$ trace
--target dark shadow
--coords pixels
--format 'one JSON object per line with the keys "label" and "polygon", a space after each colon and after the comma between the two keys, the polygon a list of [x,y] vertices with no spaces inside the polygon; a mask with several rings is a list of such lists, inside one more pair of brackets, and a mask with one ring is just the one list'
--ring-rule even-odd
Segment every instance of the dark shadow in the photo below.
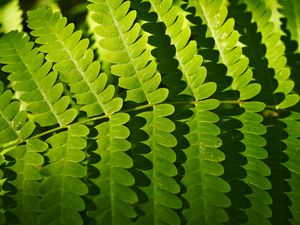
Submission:
{"label": "dark shadow", "polygon": [[[8,79],[8,75],[10,74],[7,73],[2,71],[1,68],[5,65],[0,63],[0,80],[4,85],[5,89],[6,88],[9,86],[10,82]],[[1,38],[1,33],[0,36]]]}
{"label": "dark shadow", "polygon": [[87,146],[85,150],[86,156],[85,162],[87,170],[87,175],[82,179],[88,188],[88,194],[82,197],[85,202],[86,208],[85,210],[80,212],[80,214],[84,222],[84,224],[95,225],[97,223],[95,219],[89,216],[88,217],[88,212],[97,210],[97,205],[94,201],[93,198],[101,193],[101,191],[97,185],[93,182],[93,180],[99,178],[101,175],[100,170],[93,165],[97,164],[101,160],[101,156],[94,151],[96,151],[98,147],[97,143],[95,139],[98,135],[97,131],[94,126],[89,126],[89,132],[87,142]]}
{"label": "dark shadow", "polygon": [[225,180],[229,183],[231,187],[231,191],[227,195],[231,200],[231,206],[225,210],[229,216],[229,220],[225,224],[231,225],[232,224],[239,224],[247,222],[248,218],[243,210],[251,207],[251,203],[246,196],[252,192],[250,186],[243,181],[247,175],[246,171],[243,167],[247,162],[247,158],[241,154],[245,151],[245,145],[241,142],[244,137],[242,133],[239,129],[244,125],[238,120],[232,117],[242,115],[243,111],[239,106],[230,104],[223,104],[223,107],[220,108],[218,114],[221,120],[218,124],[222,132],[220,136],[222,140],[222,145],[220,149],[225,155],[225,159],[222,163],[224,169],[224,173],[222,177]]}
{"label": "dark shadow", "polygon": [[132,146],[129,153],[134,163],[133,167],[129,170],[135,179],[135,183],[133,187],[132,187],[138,197],[138,200],[136,210],[137,214],[138,214],[135,220],[147,213],[142,210],[138,205],[146,203],[150,200],[147,195],[142,188],[148,187],[152,184],[150,180],[144,172],[151,170],[153,166],[152,162],[148,159],[146,155],[151,152],[151,148],[142,142],[149,140],[148,134],[142,129],[146,124],[146,120],[143,118],[137,115],[145,110],[140,110],[142,111],[137,111],[131,114],[131,119],[128,124],[128,128],[130,129],[131,136],[130,134],[129,140]]}
{"label": "dark shadow", "polygon": [[213,97],[222,100],[228,99],[232,100],[237,98],[238,93],[234,91],[225,91],[231,84],[233,78],[226,76],[227,72],[227,67],[219,62],[219,53],[214,47],[215,43],[213,38],[206,36],[207,28],[200,17],[196,16],[196,12],[195,8],[191,7],[187,8],[187,6],[183,5],[184,10],[188,11],[190,13],[186,18],[194,25],[191,27],[192,39],[197,42],[198,52],[199,55],[203,56],[203,65],[207,70],[207,75],[206,82],[213,82],[217,83],[217,90]]}
{"label": "dark shadow", "polygon": [[10,2],[10,0],[3,0],[0,2],[0,6],[2,6]]}
{"label": "dark shadow", "polygon": [[192,108],[195,106],[187,104],[179,104],[175,106],[175,113],[171,116],[171,120],[175,122],[176,129],[173,133],[177,140],[177,145],[174,149],[177,155],[175,165],[178,171],[178,174],[175,179],[179,185],[181,191],[176,195],[182,200],[182,208],[175,211],[179,215],[181,220],[181,224],[183,225],[187,223],[187,218],[184,217],[182,213],[184,209],[188,208],[189,204],[187,200],[181,194],[186,193],[187,187],[182,183],[182,179],[183,179],[186,172],[183,166],[187,159],[187,157],[184,151],[190,147],[190,143],[185,136],[189,133],[190,130],[186,122],[192,118],[193,114]]}
{"label": "dark shadow", "polygon": [[147,2],[141,2],[138,0],[133,0],[131,3],[131,7],[137,11],[138,18],[146,22],[142,25],[142,29],[147,32],[151,34],[148,40],[149,44],[155,48],[150,53],[157,59],[158,65],[158,70],[161,74],[162,78],[162,85],[169,89],[169,94],[168,101],[191,101],[193,98],[190,96],[180,93],[185,90],[187,86],[185,82],[182,79],[183,76],[181,71],[177,68],[179,64],[177,60],[174,58],[176,53],[176,49],[171,43],[170,37],[166,33],[166,28],[164,24],[160,22],[157,22],[157,16],[154,12],[149,12],[150,8],[150,4]]}
{"label": "dark shadow", "polygon": [[[291,35],[289,31],[287,29],[287,22],[286,18],[282,18],[282,25],[281,27],[286,36],[282,36],[281,40],[284,42],[286,49],[285,47],[285,52],[287,60],[287,64],[290,68],[291,72],[290,78],[295,82],[294,91],[300,94],[300,75],[299,77],[300,71],[300,53],[296,52],[296,48],[297,49],[299,44],[300,44],[293,40],[291,40]],[[300,102],[298,102],[298,104],[291,108],[295,111],[300,113]]]}
{"label": "dark shadow", "polygon": [[267,133],[266,137],[267,141],[266,149],[268,150],[269,156],[264,162],[271,168],[272,172],[271,176],[267,177],[271,180],[272,188],[269,192],[271,196],[273,201],[271,205],[272,215],[270,221],[272,225],[291,225],[290,219],[293,218],[289,208],[292,204],[286,192],[291,192],[291,188],[287,181],[291,176],[290,172],[283,164],[289,160],[289,157],[283,152],[287,146],[282,141],[288,137],[288,134],[283,129],[287,126],[282,122],[278,119],[282,119],[286,116],[279,116],[282,118],[271,116],[264,118],[264,123],[267,128]]}

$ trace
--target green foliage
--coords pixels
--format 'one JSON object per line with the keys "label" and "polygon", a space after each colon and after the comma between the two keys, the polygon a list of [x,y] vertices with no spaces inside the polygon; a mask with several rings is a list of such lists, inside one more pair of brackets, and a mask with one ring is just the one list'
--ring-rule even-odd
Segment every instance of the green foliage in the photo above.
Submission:
{"label": "green foliage", "polygon": [[300,5],[298,1],[260,0],[91,0],[72,5],[72,1],[36,1],[33,5],[13,0],[0,3],[0,161],[0,224],[41,225],[215,225],[227,224],[268,225],[300,225],[300,219],[300,149],[299,67]]}

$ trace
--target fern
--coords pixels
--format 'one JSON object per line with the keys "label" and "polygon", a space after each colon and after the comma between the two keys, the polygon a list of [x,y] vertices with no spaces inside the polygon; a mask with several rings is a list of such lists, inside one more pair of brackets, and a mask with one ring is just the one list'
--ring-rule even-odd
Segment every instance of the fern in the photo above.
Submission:
{"label": "fern", "polygon": [[42,196],[39,202],[39,210],[40,214],[37,221],[37,224],[49,224],[53,223],[62,224],[82,224],[82,220],[78,212],[85,209],[85,204],[83,199],[79,197],[88,194],[88,188],[80,179],[86,175],[86,171],[83,165],[78,164],[85,159],[85,155],[82,149],[86,148],[86,143],[85,138],[89,131],[84,125],[75,125],[69,127],[68,131],[62,132],[51,137],[47,141],[51,146],[51,150],[46,155],[49,160],[49,164],[42,168],[40,173],[45,177],[38,188]]}
{"label": "fern", "polygon": [[[58,124],[61,126],[68,124],[73,121],[77,114],[76,109],[67,109],[70,103],[70,98],[67,96],[62,96],[64,87],[62,83],[56,83],[57,77],[57,72],[54,71],[49,73],[52,65],[49,61],[43,64],[44,58],[43,54],[39,53],[37,48],[32,49],[33,43],[29,41],[29,37],[22,33],[12,32],[6,36],[6,39],[2,38],[3,44],[3,51],[8,54],[1,56],[1,62],[8,64],[2,68],[5,72],[9,72],[10,74],[8,78],[12,84],[12,86],[18,99],[22,100],[24,109],[32,114],[32,120],[42,126],[48,126]],[[36,58],[36,64],[31,64],[29,63],[32,58]],[[17,47],[15,43],[19,43]],[[16,67],[13,65],[19,65]]]}
{"label": "fern", "polygon": [[[264,177],[270,175],[270,170],[261,160],[266,158],[266,151],[262,148],[265,144],[265,140],[261,135],[265,134],[266,130],[261,123],[263,119],[258,113],[263,110],[264,105],[260,106],[257,102],[252,101],[244,102],[244,101],[252,98],[260,92],[261,86],[253,81],[253,71],[248,67],[249,63],[249,59],[242,54],[242,49],[238,44],[238,39],[240,35],[237,30],[234,30],[234,19],[230,18],[226,19],[228,10],[224,4],[223,6],[221,1],[215,1],[213,5],[204,1],[200,3],[192,3],[196,8],[196,12],[208,26],[208,29],[215,42],[216,48],[220,54],[220,60],[227,68],[227,75],[233,78],[231,89],[239,91],[239,97],[237,97],[240,107],[244,108],[244,113],[236,117],[242,124],[240,131],[244,137],[241,141],[245,148],[241,154],[247,158],[247,162],[244,167],[247,173],[244,182],[248,184],[253,193],[247,197],[253,205],[252,209],[246,210],[249,225],[256,220],[256,214],[260,212],[261,208],[265,208],[269,212],[268,206],[269,202],[265,200],[258,199],[258,196],[263,195],[268,199],[268,194],[264,191],[270,189],[270,182]],[[256,143],[251,141],[252,138],[262,141]],[[265,155],[265,157],[257,157],[257,155]],[[255,178],[260,176],[260,180]],[[262,218],[259,223],[263,223]],[[233,194],[236,191],[232,190]],[[264,215],[267,217],[271,215]]]}
{"label": "fern", "polygon": [[15,141],[22,141],[27,138],[31,135],[35,127],[33,122],[27,120],[26,116],[26,112],[20,110],[20,101],[12,101],[12,94],[11,90],[4,90],[4,86],[2,82],[0,84],[1,109],[0,107],[1,117],[1,136],[0,143],[2,147],[4,147]]}
{"label": "fern", "polygon": [[[99,44],[103,53],[102,57],[114,64],[111,68],[112,73],[120,77],[118,81],[120,87],[127,89],[125,100],[140,103],[146,101],[151,105],[161,103],[167,98],[168,92],[166,88],[158,88],[161,81],[161,75],[156,70],[156,63],[150,57],[150,52],[146,47],[147,39],[146,35],[139,35],[140,29],[140,25],[134,22],[136,11],[129,11],[130,2],[112,1],[94,1],[90,8],[93,13],[91,15],[95,22],[100,25],[96,27],[97,35],[101,36]],[[154,137],[146,143],[154,152],[146,156],[152,163],[153,167],[152,172],[146,175],[154,183],[144,192],[149,193],[149,204],[139,206],[146,213],[150,207],[154,217],[150,218],[151,214],[137,221],[138,224],[155,224],[159,223],[178,224],[180,223],[179,217],[170,209],[176,209],[181,207],[181,201],[173,195],[179,192],[179,187],[171,177],[177,175],[177,171],[173,164],[174,160],[166,159],[158,154],[163,149],[173,152],[167,148],[176,146],[176,139],[168,133],[173,131],[174,124],[165,117],[171,114],[173,110],[167,111],[172,105],[157,105],[153,107],[153,111],[139,114],[137,116],[146,119],[146,125],[142,128],[150,136]],[[169,182],[168,183],[159,185],[155,184],[165,179]],[[167,172],[162,169],[163,164],[172,171]],[[165,126],[163,130],[156,126]],[[164,136],[167,140],[162,140],[160,136]],[[107,33],[106,28],[113,32]],[[128,224],[123,221],[122,224]],[[168,187],[168,184],[173,186]]]}
{"label": "fern", "polygon": [[93,152],[101,157],[100,162],[95,163],[94,166],[102,173],[101,177],[92,179],[93,182],[99,187],[102,194],[93,198],[98,210],[91,211],[89,215],[95,218],[98,224],[103,224],[107,223],[112,224],[131,224],[130,219],[136,217],[136,213],[132,205],[138,201],[136,193],[129,188],[134,184],[134,177],[127,169],[133,167],[133,160],[125,153],[130,149],[131,145],[126,139],[130,133],[127,127],[123,126],[130,118],[128,114],[124,113],[119,113],[110,117],[110,120],[102,123],[96,126],[99,135],[96,137],[98,148]]}
{"label": "fern", "polygon": [[289,161],[285,163],[287,167],[291,172],[291,178],[289,179],[289,183],[292,189],[292,191],[288,194],[293,202],[293,203],[290,209],[294,216],[290,221],[293,224],[298,224],[300,220],[299,217],[299,207],[297,201],[299,197],[299,195],[298,191],[296,191],[295,187],[297,186],[297,182],[299,174],[299,169],[296,167],[298,159],[293,157],[293,155],[298,153],[296,149],[298,145],[299,137],[299,113],[293,112],[291,116],[291,118],[286,118],[283,120],[287,126],[286,131],[288,132],[289,136],[289,137],[284,140],[285,145],[286,143],[287,148],[286,153],[289,157],[290,159]]}
{"label": "fern", "polygon": [[[93,0],[73,6],[67,1],[37,1],[34,6],[14,0],[0,3],[0,130],[0,224],[61,225],[103,224],[108,225],[210,225],[231,224],[300,225],[299,159],[300,115],[297,71],[299,47],[299,5],[297,1],[258,0]],[[86,13],[86,20],[80,20],[82,11]],[[21,17],[24,10],[27,21],[23,22]],[[36,7],[41,5],[53,7]]]}
{"label": "fern", "polygon": [[10,183],[15,186],[18,191],[12,198],[17,203],[17,207],[11,209],[11,212],[18,216],[21,223],[24,224],[35,224],[39,213],[39,200],[40,194],[38,190],[39,186],[39,182],[42,178],[39,167],[43,164],[44,160],[40,153],[47,149],[47,145],[43,142],[39,140],[28,141],[25,145],[20,146],[10,151],[8,155],[17,161],[13,165],[8,168],[15,172],[19,175],[15,180]]}
{"label": "fern", "polygon": [[95,116],[103,113],[107,114],[111,114],[119,110],[122,105],[122,100],[119,98],[113,98],[115,90],[113,86],[109,85],[106,87],[107,74],[100,74],[100,65],[98,61],[93,62],[94,55],[91,49],[87,49],[89,42],[87,39],[80,40],[81,36],[81,32],[77,31],[73,33],[74,27],[73,23],[66,26],[66,18],[61,16],[58,12],[54,13],[49,9],[41,8],[28,13],[29,27],[33,29],[32,34],[37,37],[36,42],[43,45],[39,49],[47,54],[46,59],[55,63],[53,70],[59,72],[61,81],[70,84],[70,90],[79,105],[82,105],[81,110],[86,112],[90,116]]}
{"label": "fern", "polygon": [[140,25],[137,23],[133,25],[136,15],[135,11],[128,11],[130,6],[130,2],[114,1],[93,1],[95,4],[90,5],[90,10],[95,13],[91,15],[95,22],[99,24],[96,28],[96,34],[101,36],[99,44],[103,50],[103,57],[108,61],[115,64],[110,68],[113,75],[120,76],[119,82],[119,86],[125,89],[128,89],[125,100],[140,103],[146,101],[151,104],[156,104],[162,102],[166,98],[168,93],[166,89],[157,89],[161,79],[159,73],[157,73],[155,63],[150,61],[150,51],[146,48],[147,40],[145,35],[139,35],[140,31]]}

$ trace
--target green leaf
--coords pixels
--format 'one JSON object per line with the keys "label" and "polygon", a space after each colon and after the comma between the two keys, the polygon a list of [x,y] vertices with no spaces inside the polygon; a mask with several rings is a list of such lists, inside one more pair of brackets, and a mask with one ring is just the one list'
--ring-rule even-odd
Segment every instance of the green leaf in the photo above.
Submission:
{"label": "green leaf", "polygon": [[43,179],[39,171],[44,162],[44,157],[40,154],[47,150],[48,146],[46,143],[39,140],[30,140],[24,145],[18,147],[14,149],[7,153],[7,156],[13,157],[16,162],[14,165],[10,166],[10,169],[20,175],[16,179],[9,182],[16,188],[17,192],[11,196],[18,203],[17,207],[9,210],[17,216],[20,222],[25,225],[33,224],[37,224],[37,218],[39,214],[39,210],[38,206],[40,198],[40,194],[38,190],[40,184],[39,180]]}
{"label": "green leaf", "polygon": [[[54,0],[33,3],[3,0],[0,5],[0,224],[61,225],[79,224],[122,225],[198,225],[247,224],[271,225],[300,224],[300,152],[300,130],[298,60],[297,1],[267,0],[182,0],[89,0],[92,3],[64,1],[63,5],[53,7]],[[21,28],[23,23],[17,2],[27,14],[29,33],[9,30]],[[36,8],[48,4],[51,8]]]}
{"label": "green leaf", "polygon": [[275,107],[278,109],[283,109],[296,105],[299,101],[299,95],[297,94],[290,94],[286,96],[285,97],[285,98],[280,104]]}
{"label": "green leaf", "polygon": [[[81,32],[77,31],[73,33],[74,25],[70,24],[66,26],[66,18],[61,16],[58,12],[53,13],[50,9],[40,8],[29,12],[28,13],[28,26],[33,30],[31,34],[37,37],[36,43],[41,44],[40,50],[46,53],[46,59],[51,62],[55,62],[54,69],[55,71],[59,72],[61,80],[69,84],[71,92],[76,99],[77,104],[81,105],[81,110],[86,112],[89,117],[99,115],[103,113],[107,114],[111,114],[120,110],[121,106],[121,99],[114,100],[115,87],[111,86],[106,86],[107,75],[103,73],[100,73],[100,64],[97,62],[93,62],[94,56],[92,49],[88,49],[89,41],[85,39],[80,40],[81,36]],[[111,103],[113,101],[119,102],[113,107]]]}
{"label": "green leaf", "polygon": [[[93,4],[89,5],[89,9],[91,12],[91,17],[98,26],[95,30],[95,34],[99,42],[98,42],[102,56],[106,60],[112,63],[111,72],[115,75],[119,77],[119,86],[127,90],[126,93],[126,101],[132,101],[137,103],[141,103],[146,101],[151,104],[157,104],[162,102],[167,98],[168,92],[166,89],[158,88],[161,80],[160,72],[156,71],[157,64],[151,58],[150,52],[147,46],[147,36],[141,32],[140,24],[135,22],[136,16],[136,11],[130,9],[130,2],[128,1],[123,2],[121,1],[114,5],[109,1],[103,0],[99,1],[95,0],[90,0]],[[107,29],[112,30],[108,35]]]}
{"label": "green leaf", "polygon": [[[175,209],[179,209],[182,207],[182,203],[176,194],[180,192],[180,187],[174,178],[178,173],[177,169],[174,164],[176,157],[172,147],[176,146],[177,141],[173,134],[171,134],[175,127],[172,121],[166,117],[170,115],[174,112],[174,108],[168,104],[161,104],[153,107],[153,111],[143,112],[137,116],[145,119],[146,123],[141,129],[146,132],[149,138],[144,142],[152,151],[144,155],[145,159],[151,162],[152,166],[150,170],[140,170],[151,182],[150,187],[141,187],[141,190],[149,196],[149,201],[138,203],[137,208],[147,214],[138,218],[137,224],[158,224],[162,222],[169,224],[180,224],[179,216],[176,214]],[[163,122],[170,125],[168,129],[164,129],[165,126],[158,126]],[[133,154],[137,154],[139,148],[133,148]]]}
{"label": "green leaf", "polygon": [[41,174],[45,177],[41,184],[39,189],[42,195],[42,197],[39,203],[39,209],[40,213],[37,224],[49,224],[56,223],[67,224],[71,223],[78,224],[82,224],[82,220],[78,212],[81,211],[85,208],[85,204],[81,196],[88,194],[88,189],[85,183],[79,179],[87,175],[84,167],[78,163],[82,162],[85,158],[85,154],[81,151],[86,147],[85,137],[88,133],[88,129],[82,125],[71,125],[68,131],[64,131],[49,138],[47,141],[51,146],[47,153],[47,157],[49,158],[49,164],[42,168]]}
{"label": "green leaf", "polygon": [[93,182],[102,190],[100,194],[92,198],[97,207],[97,209],[90,211],[88,214],[96,219],[97,223],[102,224],[106,223],[113,224],[131,224],[130,218],[134,218],[137,216],[132,205],[138,201],[138,198],[135,192],[130,188],[134,183],[134,177],[127,169],[133,168],[133,162],[131,158],[127,153],[130,148],[130,143],[125,139],[131,134],[125,124],[129,121],[130,117],[127,113],[117,113],[110,117],[109,121],[99,124],[96,128],[98,132],[97,141],[98,148],[95,152],[97,154],[101,157],[101,161],[94,164],[94,165],[101,173],[99,178],[92,179]]}
{"label": "green leaf", "polygon": [[[224,172],[224,167],[218,163],[224,160],[224,154],[217,148],[221,146],[221,141],[217,136],[220,132],[219,128],[213,123],[218,121],[217,115],[208,111],[211,108],[202,106],[201,101],[193,110],[194,114],[192,119],[190,119],[187,123],[191,132],[187,136],[190,146],[184,150],[187,159],[185,163],[183,164],[185,172],[182,182],[187,187],[187,191],[182,196],[190,203],[190,207],[183,210],[183,214],[188,220],[188,224],[195,224],[201,221],[205,224],[210,224],[212,223],[219,224],[228,220],[228,217],[224,209],[225,208],[231,205],[230,199],[223,193],[230,192],[230,187],[228,183],[220,177]],[[212,215],[217,212],[223,215],[217,218]],[[201,115],[206,113],[205,118]],[[216,208],[212,212],[211,208]]]}
{"label": "green leaf", "polygon": [[264,110],[265,108],[265,104],[261,102],[256,101],[252,101],[250,102],[244,102],[240,105],[244,108],[245,108],[246,111],[251,112],[260,112]]}
{"label": "green leaf", "polygon": [[[33,43],[29,41],[29,37],[23,33],[15,32],[11,32],[0,39],[0,43],[4,51],[12,51],[14,52],[8,55],[0,53],[0,62],[8,64],[1,68],[10,74],[7,78],[13,83],[12,87],[16,93],[18,93],[20,100],[25,102],[27,111],[33,114],[33,120],[42,126],[50,126],[58,123],[61,126],[67,125],[73,121],[77,115],[77,111],[74,109],[68,109],[70,98],[63,95],[63,86],[61,82],[57,82],[57,73],[50,71],[52,64],[48,62],[44,63],[44,56],[38,52],[38,48],[33,48]],[[9,67],[16,64],[20,65],[19,69],[11,67]],[[34,63],[30,64],[31,58],[35,58]],[[14,45],[15,41],[19,43],[19,45]],[[23,75],[23,78],[18,77]],[[9,59],[15,59],[13,60],[8,60]]]}
{"label": "green leaf", "polygon": [[[281,12],[287,19],[287,28],[291,34],[291,39],[298,42],[299,44],[300,40],[300,17],[298,13],[300,9],[300,5],[299,4],[296,0],[286,1],[279,0],[279,4],[283,7],[281,7]],[[300,51],[300,47],[298,44],[297,52],[299,53]]]}
{"label": "green leaf", "polygon": [[35,128],[34,124],[30,121],[27,120],[25,111],[20,111],[20,103],[17,101],[12,101],[12,94],[11,90],[4,91],[4,86],[2,82],[0,82],[0,146],[9,143],[13,141],[23,141],[23,139],[28,138],[33,132]]}

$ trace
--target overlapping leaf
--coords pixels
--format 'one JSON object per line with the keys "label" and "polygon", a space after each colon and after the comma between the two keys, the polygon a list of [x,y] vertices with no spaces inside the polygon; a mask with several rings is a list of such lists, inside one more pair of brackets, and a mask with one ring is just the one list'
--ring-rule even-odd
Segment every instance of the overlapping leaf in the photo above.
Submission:
{"label": "overlapping leaf", "polygon": [[175,46],[176,50],[175,57],[179,64],[178,69],[182,72],[183,78],[187,85],[188,90],[183,92],[190,92],[189,94],[193,96],[197,100],[201,100],[210,97],[216,90],[216,84],[212,82],[204,82],[206,77],[206,68],[201,65],[203,60],[202,56],[197,54],[197,45],[195,40],[190,41],[191,35],[191,31],[188,25],[189,24],[184,14],[180,9],[179,6],[173,6],[173,0],[164,0],[160,1],[154,0],[147,0],[151,5],[151,11],[154,11],[157,15],[157,22],[161,22],[165,25],[166,29],[166,33],[170,39],[170,43]]}
{"label": "overlapping leaf", "polygon": [[280,5],[281,5],[280,9],[279,9],[287,20],[287,28],[291,34],[291,39],[297,42],[298,44],[297,52],[300,53],[300,44],[299,46],[300,38],[300,14],[299,16],[300,7],[299,3],[297,0],[293,0],[287,1],[279,0]]}
{"label": "overlapping leaf", "polygon": [[96,61],[93,61],[94,57],[93,51],[88,48],[89,43],[88,39],[81,39],[81,31],[74,32],[74,24],[67,24],[67,19],[58,12],[53,13],[51,9],[41,8],[28,12],[28,26],[34,30],[30,33],[37,38],[36,43],[41,44],[40,51],[47,53],[46,57],[47,61],[56,63],[53,67],[54,71],[59,72],[59,79],[70,85],[70,91],[76,100],[76,103],[81,106],[81,110],[86,112],[88,116],[94,116],[102,114],[102,113],[109,114],[119,111],[122,106],[122,99],[114,97],[115,93],[115,88],[111,85],[107,85],[107,75],[104,73],[100,73],[100,62]]}
{"label": "overlapping leaf", "polygon": [[[252,11],[253,16],[252,20],[256,22],[258,31],[262,34],[262,41],[266,46],[266,52],[265,56],[268,61],[268,66],[273,69],[275,73],[274,77],[278,83],[275,93],[283,93],[285,96],[284,100],[276,104],[277,109],[282,109],[290,107],[296,104],[299,100],[299,95],[293,92],[294,85],[294,81],[289,78],[291,72],[287,65],[287,60],[285,56],[285,47],[283,43],[280,38],[280,34],[274,25],[273,21],[270,21],[271,15],[271,11],[267,9],[263,1],[257,0],[254,1],[242,0],[247,4],[248,10]],[[280,21],[276,21],[277,23]]]}
{"label": "overlapping leaf", "polygon": [[227,19],[227,15],[228,11],[226,6],[222,4],[222,1],[216,0],[211,2],[206,0],[204,1],[190,1],[191,5],[196,7],[197,13],[203,20],[207,25],[211,35],[215,42],[216,47],[220,54],[220,61],[228,68],[227,75],[233,77],[232,89],[240,92],[239,100],[247,100],[252,98],[260,92],[261,88],[259,84],[251,82],[253,79],[253,74],[249,66],[249,59],[242,54],[242,48],[238,45],[239,35],[238,31],[234,30],[234,26],[235,22],[233,18]]}
{"label": "overlapping leaf", "polygon": [[102,56],[105,60],[114,64],[111,68],[111,73],[119,77],[120,76],[118,85],[126,90],[126,101],[132,101],[137,103],[141,103],[146,101],[151,104],[157,104],[162,102],[168,97],[168,90],[164,88],[159,88],[161,81],[161,75],[157,70],[157,66],[155,62],[151,57],[150,52],[147,46],[147,36],[141,33],[141,27],[139,23],[135,23],[136,15],[136,11],[130,9],[130,1],[114,0],[90,0],[94,3],[88,6],[92,13],[90,17],[99,25],[95,28],[95,32],[99,37],[99,44],[101,47]]}
{"label": "overlapping leaf", "polygon": [[[260,213],[261,208],[265,208],[268,213],[258,220],[266,222],[266,218],[270,217],[270,210],[268,206],[270,203],[268,194],[265,190],[271,189],[270,183],[266,177],[270,175],[270,170],[262,160],[267,157],[266,150],[263,148],[266,142],[262,135],[266,134],[266,129],[261,123],[263,119],[258,113],[264,110],[264,105],[256,102],[252,102],[251,99],[259,94],[261,90],[261,85],[253,82],[253,73],[249,65],[249,59],[243,55],[241,46],[238,43],[240,35],[238,31],[234,29],[235,22],[233,18],[227,18],[228,10],[222,1],[199,1],[196,3],[191,2],[197,9],[199,15],[207,25],[211,35],[215,41],[215,45],[220,54],[220,60],[227,68],[227,74],[233,78],[231,88],[240,92],[240,97],[236,100],[240,101],[240,107],[244,108],[245,112],[235,118],[242,122],[242,127],[240,130],[244,137],[242,141],[245,147],[243,154],[247,159],[247,163],[244,167],[247,172],[247,177],[243,180],[252,188],[253,194],[247,196],[252,203],[252,207],[246,211],[248,216],[249,224],[253,223],[257,221],[256,215]],[[254,182],[256,176],[260,176],[260,181],[268,184],[263,186]],[[262,143],[250,141],[251,139],[256,140],[261,140]],[[261,199],[257,197],[264,194],[265,198]],[[256,159],[256,155],[264,156]]]}
{"label": "overlapping leaf", "polygon": [[287,148],[284,152],[288,155],[289,159],[284,165],[291,171],[291,177],[288,181],[291,187],[292,191],[288,195],[292,201],[292,205],[290,207],[291,213],[292,211],[293,216],[290,220],[290,224],[300,224],[300,207],[299,202],[300,198],[299,185],[300,178],[299,157],[299,149],[300,143],[299,139],[300,135],[300,124],[299,120],[300,118],[300,114],[296,112],[292,112],[291,116],[282,120],[288,127],[284,130],[289,134],[288,138],[284,140],[285,145],[286,143]]}
{"label": "overlapping leaf", "polygon": [[[246,148],[242,154],[247,158],[248,162],[244,167],[247,172],[247,176],[244,181],[251,187],[253,193],[248,196],[248,197],[252,204],[251,208],[246,210],[248,217],[249,224],[254,224],[258,222],[262,224],[269,224],[267,218],[271,218],[272,214],[271,210],[269,206],[272,202],[270,195],[265,191],[271,189],[271,184],[267,176],[271,176],[271,169],[262,161],[268,157],[268,152],[264,148],[266,144],[266,140],[262,135],[266,134],[267,130],[263,124],[262,125],[263,117],[257,113],[263,111],[264,105],[262,104],[259,108],[259,104],[255,102],[251,102],[245,105],[246,112],[237,118],[243,121],[243,126],[241,130],[245,138],[242,141]],[[248,105],[253,104],[250,106]]]}
{"label": "overlapping leaf", "polygon": [[[57,72],[50,72],[52,65],[50,62],[44,62],[44,55],[39,52],[37,48],[33,48],[33,43],[29,41],[29,37],[23,33],[15,32],[11,32],[0,39],[0,43],[2,50],[0,54],[0,63],[5,64],[1,69],[9,74],[8,79],[12,82],[12,87],[16,93],[17,97],[21,101],[21,105],[29,112],[32,113],[32,120],[43,126],[48,126],[58,124],[61,126],[71,123],[77,115],[77,109],[69,109],[70,101],[70,96],[63,96],[64,86],[61,82],[57,82]],[[34,57],[35,61],[30,63]]]}
{"label": "overlapping leaf", "polygon": [[[296,1],[263,0],[91,0],[88,10],[94,23],[89,29],[94,32],[97,49],[90,48],[88,39],[81,39],[82,31],[75,31],[75,24],[67,24],[67,19],[47,8],[39,8],[28,13],[28,26],[33,30],[30,34],[14,31],[7,34],[0,33],[0,62],[3,72],[0,79],[0,224],[77,225],[91,224],[108,225],[188,225],[255,224],[264,225],[300,224],[299,159],[299,97],[293,90],[296,76],[290,76],[290,69],[286,64],[285,47],[290,47],[280,39],[283,31],[281,18],[287,19],[287,26],[293,40],[299,41],[299,32]],[[0,22],[7,31],[17,27],[10,23],[4,23],[0,14]],[[211,65],[224,67],[220,73],[214,71]],[[98,51],[100,62],[94,60],[94,50]],[[252,56],[250,50],[252,42],[256,47]],[[282,4],[280,14],[278,2]],[[21,17],[19,13],[10,16]]]}
{"label": "overlapping leaf", "polygon": [[[191,37],[191,31],[184,14],[178,6],[173,6],[173,1],[170,0],[156,1],[149,0],[151,7],[150,11],[156,13],[158,23],[163,23],[166,28],[165,32],[170,38],[170,43],[175,46],[175,58],[178,62],[178,68],[182,75],[182,79],[186,84],[186,88],[183,93],[190,95],[198,102],[193,110],[194,116],[186,121],[190,130],[190,134],[186,137],[189,143],[190,147],[184,150],[187,159],[185,164],[183,164],[185,171],[185,175],[182,181],[187,188],[187,192],[183,196],[191,205],[186,209],[182,211],[188,224],[195,224],[200,223],[209,224],[213,222],[225,222],[228,218],[226,214],[222,208],[229,206],[231,201],[223,194],[230,190],[229,185],[219,177],[223,174],[223,168],[218,162],[222,161],[222,157],[214,162],[206,156],[210,154],[223,154],[216,149],[221,145],[221,140],[217,137],[219,129],[215,124],[211,124],[217,121],[197,121],[205,114],[214,119],[219,117],[212,112],[208,111],[216,108],[219,104],[219,100],[204,100],[214,94],[216,87],[215,83],[211,82],[205,82],[206,76],[206,68],[201,65],[203,60],[202,56],[197,54],[197,46],[196,41],[190,41]],[[224,200],[224,204],[218,204],[212,200],[214,195],[217,195]],[[215,182],[223,184],[220,187],[212,188],[206,185]],[[212,164],[218,168],[218,172],[210,171]],[[213,135],[205,127],[217,131]],[[217,218],[212,217],[213,211],[221,217]],[[165,75],[171,78],[174,74]],[[207,150],[207,155],[202,153]]]}

